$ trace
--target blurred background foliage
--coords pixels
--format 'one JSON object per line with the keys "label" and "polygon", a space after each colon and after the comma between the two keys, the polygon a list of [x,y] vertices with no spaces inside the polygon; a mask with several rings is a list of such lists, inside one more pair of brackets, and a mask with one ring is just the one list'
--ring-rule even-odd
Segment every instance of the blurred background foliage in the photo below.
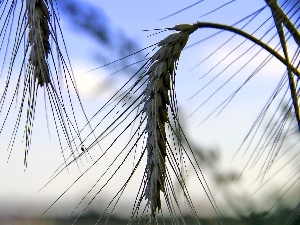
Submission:
{"label": "blurred background foliage", "polygon": [[[114,60],[122,58],[138,51],[141,49],[138,43],[132,38],[127,36],[122,29],[113,25],[110,19],[101,8],[93,6],[87,2],[66,0],[64,1],[59,1],[60,7],[62,10],[62,16],[66,18],[72,28],[85,34],[89,38],[94,39],[99,45],[99,49],[91,51],[91,53],[99,63],[99,65],[104,65],[110,63]],[[113,72],[124,68],[124,72],[128,74],[135,73],[139,68],[139,64],[129,66],[144,58],[143,52],[136,54],[129,58],[125,58],[113,64],[107,68]]]}

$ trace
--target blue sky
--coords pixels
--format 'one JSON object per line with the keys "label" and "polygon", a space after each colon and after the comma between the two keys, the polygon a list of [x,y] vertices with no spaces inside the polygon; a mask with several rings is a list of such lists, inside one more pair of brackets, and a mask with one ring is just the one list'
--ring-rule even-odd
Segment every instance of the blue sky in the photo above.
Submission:
{"label": "blue sky", "polygon": [[[187,132],[191,138],[201,146],[218,149],[221,153],[223,167],[240,168],[247,161],[239,155],[233,163],[229,164],[232,158],[266,100],[274,89],[284,72],[284,67],[275,59],[269,62],[268,66],[262,69],[223,112],[220,116],[211,118],[199,127],[200,122],[224,99],[245,80],[262,60],[267,56],[265,52],[258,54],[258,46],[246,52],[245,57],[232,66],[195,98],[189,99],[214,76],[224,69],[228,63],[248,49],[253,44],[248,42],[232,54],[215,69],[203,79],[198,79],[236,46],[244,40],[236,37],[206,62],[192,70],[192,68],[232,35],[225,33],[183,51],[180,61],[177,76],[177,86],[178,104],[186,122]],[[9,163],[6,163],[8,154],[1,145],[0,158],[0,165],[1,189],[0,198],[5,200],[0,202],[0,212],[33,215],[38,215],[51,204],[80,173],[76,167],[72,167],[68,173],[64,173],[52,184],[41,192],[36,193],[41,186],[46,183],[53,172],[64,161],[53,130],[50,139],[46,128],[44,115],[37,115],[29,161],[29,166],[24,173],[23,158],[23,144],[20,138],[13,151]],[[177,24],[186,23],[193,23],[200,20],[223,23],[231,25],[265,5],[263,0],[248,1],[237,0],[222,9],[204,17],[199,18],[208,11],[213,10],[226,1],[204,1],[174,16],[161,20],[160,19],[196,2],[194,1],[162,1],[158,0],[148,1],[128,0],[130,1],[86,1],[97,7],[101,8],[108,18],[107,24],[113,29],[121,31],[129,37],[135,40],[140,47],[148,46],[162,39],[171,32],[165,32],[150,37],[146,36],[156,32],[146,32],[141,30],[148,29],[171,27]],[[87,114],[91,116],[101,107],[107,98],[115,92],[129,78],[117,73],[108,88],[101,87],[105,89],[100,96],[95,96],[95,92],[112,71],[101,69],[84,74],[88,70],[101,66],[94,56],[94,52],[101,48],[94,39],[78,32],[71,23],[62,17],[62,26],[76,80]],[[93,183],[97,168],[85,180],[69,191],[67,195],[60,203],[65,208],[74,207]],[[257,56],[255,60],[235,78],[215,97],[194,114],[195,109],[247,61],[253,56]],[[199,30],[192,35],[187,46],[207,37],[215,31],[205,31]],[[265,9],[254,22],[245,29],[250,32],[256,28],[258,23],[270,16],[268,9]],[[256,188],[245,182],[240,182],[241,187],[245,187],[245,193]],[[245,175],[251,183],[255,177],[251,171]],[[89,162],[89,159],[83,159],[82,172]],[[53,213],[61,213],[59,207],[53,209]],[[98,168],[105,168],[108,162],[104,162]],[[271,21],[263,27],[267,29],[272,23]],[[9,134],[1,134],[3,138],[9,138]],[[264,30],[257,33],[262,36]],[[295,48],[295,44],[291,43],[291,48]],[[221,196],[217,201],[223,202]],[[24,209],[24,205],[31,206]],[[39,110],[43,111],[41,104]],[[8,122],[13,125],[13,120]],[[113,154],[107,158],[113,158]]]}

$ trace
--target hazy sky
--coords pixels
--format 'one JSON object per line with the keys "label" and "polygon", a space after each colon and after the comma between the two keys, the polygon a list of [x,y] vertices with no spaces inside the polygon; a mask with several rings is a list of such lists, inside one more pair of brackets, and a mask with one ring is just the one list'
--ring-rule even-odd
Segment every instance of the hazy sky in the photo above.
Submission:
{"label": "hazy sky", "polygon": [[[253,43],[247,42],[228,57],[227,54],[245,39],[235,38],[219,50],[209,59],[199,66],[193,69],[202,60],[216,49],[232,35],[228,33],[224,33],[218,36],[186,49],[181,55],[176,83],[178,102],[189,136],[201,146],[219,149],[224,165],[228,165],[230,160],[238,148],[264,104],[278,83],[284,71],[284,66],[275,59],[270,61],[225,109],[218,117],[213,116],[199,127],[200,122],[208,116],[233,90],[237,89],[267,56],[266,52],[258,53],[261,48],[257,47],[247,50]],[[50,131],[49,137],[44,113],[38,113],[35,119],[32,143],[29,159],[29,165],[25,172],[23,164],[24,149],[21,135],[17,141],[7,164],[8,153],[5,146],[0,145],[0,177],[1,181],[0,202],[0,216],[9,212],[15,214],[23,213],[31,215],[40,215],[71,183],[81,173],[75,166],[71,168],[69,173],[65,172],[50,186],[45,188],[42,192],[36,193],[38,189],[44,185],[57,167],[64,162],[54,130]],[[146,1],[134,0],[126,1],[87,1],[96,8],[102,9],[108,18],[107,22],[111,29],[121,32],[134,40],[141,48],[157,42],[172,32],[166,32],[148,37],[146,36],[155,32],[141,31],[145,29],[172,27],[177,24],[186,23],[192,23],[203,20],[222,23],[231,25],[265,5],[264,0],[255,0],[251,1],[239,0],[234,1],[218,11],[202,17],[206,13],[213,10],[229,1],[204,1],[178,14],[162,20],[159,20],[196,2],[191,0],[187,1],[159,0]],[[102,48],[95,40],[79,30],[75,29],[75,25],[62,16],[61,24],[79,91],[88,116],[92,116],[105,102],[129,77],[116,74],[107,88],[101,84],[110,76],[111,71],[102,69],[84,74],[88,70],[101,66],[95,56]],[[70,211],[69,207],[73,209],[97,178],[97,168],[106,168],[109,162],[104,162],[87,175],[86,179],[68,192],[67,197],[63,198],[61,204]],[[202,107],[196,111],[203,101],[209,96],[228,79],[253,56],[257,56],[254,60],[215,95]],[[245,28],[248,32],[252,32],[271,15],[266,8],[250,25]],[[199,30],[192,35],[187,46],[197,42],[216,32],[211,30]],[[269,20],[257,34],[260,38],[273,23]],[[240,156],[229,167],[239,167],[246,162]],[[228,64],[244,53],[244,56],[225,71],[220,73]],[[193,97],[203,87],[215,76],[222,74],[201,92]],[[209,71],[216,63],[225,58],[222,62],[205,77],[200,79],[202,75]],[[82,172],[91,161],[85,157],[82,167]],[[3,133],[0,138],[8,140],[10,133]],[[37,112],[44,112],[43,103],[37,107]],[[100,84],[102,95],[95,96]],[[14,120],[9,120],[7,126],[13,126]],[[53,212],[57,213],[61,212],[58,206]],[[236,26],[243,27],[247,20]],[[1,85],[4,78],[0,77]],[[113,153],[107,160],[112,159]],[[103,194],[103,198],[110,199]],[[80,122],[81,127],[85,122]],[[1,123],[4,115],[1,115]],[[296,46],[291,43],[291,47]]]}

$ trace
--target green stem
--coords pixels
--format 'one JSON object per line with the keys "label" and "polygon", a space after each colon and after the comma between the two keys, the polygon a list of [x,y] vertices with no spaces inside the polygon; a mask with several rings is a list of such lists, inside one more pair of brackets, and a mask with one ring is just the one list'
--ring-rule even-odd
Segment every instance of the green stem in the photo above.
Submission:
{"label": "green stem", "polygon": [[300,78],[300,72],[292,65],[282,56],[272,48],[260,40],[251,35],[246,32],[234,27],[222,24],[206,22],[198,22],[193,25],[194,27],[195,28],[191,30],[191,33],[200,28],[210,28],[224,30],[237,34],[244,37],[249,40],[250,40],[260,46],[271,54],[279,60],[285,65],[290,67],[292,72],[299,78]]}
{"label": "green stem", "polygon": [[300,34],[298,30],[288,17],[281,8],[278,4],[277,0],[265,0],[265,1],[271,10],[272,13],[274,18],[278,19],[277,20],[282,22],[282,23],[287,29],[290,32],[298,46],[300,45]]}
{"label": "green stem", "polygon": [[277,3],[277,0],[276,1],[272,0],[265,0],[266,2],[269,6],[271,10],[273,17],[277,30],[284,54],[287,62],[288,62],[287,67],[288,76],[290,89],[294,108],[299,130],[300,132],[300,114],[299,110],[298,97],[296,89],[297,87],[296,85],[291,71],[287,45],[286,44],[286,40],[284,35],[283,26],[283,21],[284,21],[279,9],[281,9]]}

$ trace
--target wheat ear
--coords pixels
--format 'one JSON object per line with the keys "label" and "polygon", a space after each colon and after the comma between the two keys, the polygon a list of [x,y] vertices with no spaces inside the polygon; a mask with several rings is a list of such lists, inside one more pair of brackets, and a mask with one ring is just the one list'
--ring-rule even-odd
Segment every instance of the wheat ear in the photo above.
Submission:
{"label": "wheat ear", "polygon": [[145,112],[147,119],[146,129],[148,134],[146,146],[148,155],[147,156],[146,175],[147,173],[147,183],[145,191],[145,198],[147,199],[151,209],[152,216],[155,216],[156,211],[161,209],[160,191],[165,192],[166,162],[166,137],[165,124],[169,123],[168,112],[168,105],[170,105],[170,101],[169,92],[171,88],[170,78],[174,73],[174,69],[182,51],[188,40],[190,34],[195,30],[193,25],[178,25],[172,29],[174,30],[181,31],[170,35],[158,43],[159,49],[151,58],[150,62],[150,66],[147,73],[149,77],[148,83],[144,95],[144,102],[145,102],[143,110]]}
{"label": "wheat ear", "polygon": [[46,60],[50,51],[49,34],[50,36],[49,23],[49,15],[48,8],[44,0],[26,0],[27,26],[29,30],[28,37],[28,43],[31,48],[30,49],[28,71],[27,75],[29,80],[28,87],[29,93],[28,100],[27,115],[25,129],[26,143],[25,148],[25,152],[24,163],[27,168],[27,161],[28,153],[30,148],[33,124],[35,113],[37,94],[38,85],[42,86],[49,83],[50,81],[48,66]]}
{"label": "wheat ear", "polygon": [[33,70],[34,78],[38,80],[38,85],[42,86],[50,82],[49,73],[48,67],[46,62],[48,54],[50,51],[49,34],[50,36],[49,23],[50,18],[48,8],[44,0],[27,0],[26,5],[28,19],[27,20],[27,24],[29,29],[28,40],[29,44],[31,47],[29,58],[29,63],[33,66]]}

